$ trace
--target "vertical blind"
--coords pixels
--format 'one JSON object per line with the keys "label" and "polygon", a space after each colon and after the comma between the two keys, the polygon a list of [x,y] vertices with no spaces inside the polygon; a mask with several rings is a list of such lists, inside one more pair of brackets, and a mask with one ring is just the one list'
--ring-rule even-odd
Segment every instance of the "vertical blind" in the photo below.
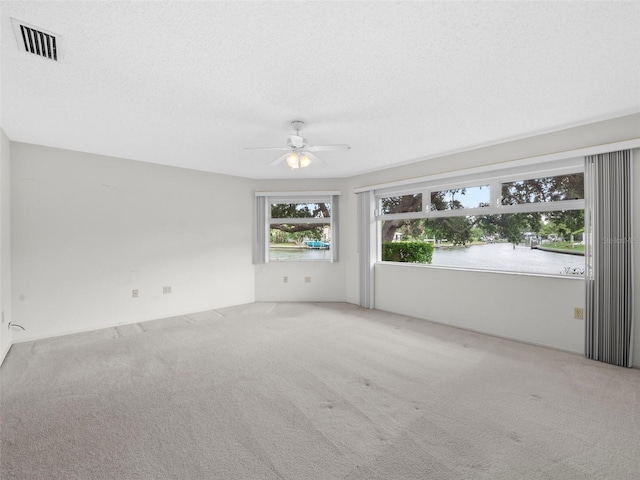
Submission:
{"label": "vertical blind", "polygon": [[268,258],[269,235],[268,220],[269,214],[267,197],[263,196],[256,196],[256,221],[257,219],[254,241],[254,264],[263,264],[267,262]]}
{"label": "vertical blind", "polygon": [[338,262],[339,258],[339,213],[339,195],[331,195],[331,236],[332,240],[331,244],[331,262],[333,263]]}
{"label": "vertical blind", "polygon": [[365,191],[357,194],[358,236],[359,272],[359,284],[360,288],[359,303],[361,307],[373,309],[375,307],[374,300],[374,267],[377,254],[376,250],[377,246],[376,235],[375,206],[375,199],[373,191]]}
{"label": "vertical blind", "polygon": [[586,282],[586,336],[585,355],[589,358],[616,365],[628,367],[632,366],[633,332],[633,247],[634,241],[632,220],[633,216],[632,205],[632,151],[627,150],[585,157],[585,194]]}

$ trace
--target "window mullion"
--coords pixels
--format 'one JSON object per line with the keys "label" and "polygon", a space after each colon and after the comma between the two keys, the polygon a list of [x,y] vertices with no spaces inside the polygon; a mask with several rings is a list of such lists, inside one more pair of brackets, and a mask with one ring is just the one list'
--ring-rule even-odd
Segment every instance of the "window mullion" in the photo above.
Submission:
{"label": "window mullion", "polygon": [[490,184],[490,208],[494,211],[500,211],[501,203],[501,183],[499,179],[493,179]]}
{"label": "window mullion", "polygon": [[311,218],[299,217],[292,218],[270,218],[270,225],[277,224],[330,224],[331,222],[330,217]]}
{"label": "window mullion", "polygon": [[565,201],[529,203],[525,203],[516,205],[501,205],[499,208],[499,214],[520,213],[545,212],[575,210],[584,210],[584,200],[563,200]]}

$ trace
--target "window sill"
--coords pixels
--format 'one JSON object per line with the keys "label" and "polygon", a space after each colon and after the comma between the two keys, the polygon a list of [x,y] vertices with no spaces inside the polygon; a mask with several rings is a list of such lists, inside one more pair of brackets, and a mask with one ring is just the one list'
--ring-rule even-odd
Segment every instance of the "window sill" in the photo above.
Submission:
{"label": "window sill", "polygon": [[331,260],[327,259],[312,259],[302,260],[292,259],[290,260],[270,260],[266,263],[269,264],[292,263],[339,263],[337,262],[332,262]]}
{"label": "window sill", "polygon": [[550,278],[576,280],[585,280],[585,275],[568,275],[544,273],[508,271],[488,269],[474,268],[467,268],[451,266],[447,266],[424,264],[400,262],[377,261],[375,265],[387,265],[407,267],[432,269],[439,270],[448,270],[468,272],[473,272],[494,274],[507,275],[528,276]]}

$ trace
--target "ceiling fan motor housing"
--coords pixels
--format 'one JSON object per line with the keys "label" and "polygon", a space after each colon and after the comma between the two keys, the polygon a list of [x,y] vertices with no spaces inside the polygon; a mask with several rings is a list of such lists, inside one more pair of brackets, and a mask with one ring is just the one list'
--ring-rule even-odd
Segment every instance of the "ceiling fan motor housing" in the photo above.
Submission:
{"label": "ceiling fan motor housing", "polygon": [[293,148],[302,148],[306,146],[307,145],[306,141],[303,137],[296,135],[290,135],[288,141],[288,145]]}

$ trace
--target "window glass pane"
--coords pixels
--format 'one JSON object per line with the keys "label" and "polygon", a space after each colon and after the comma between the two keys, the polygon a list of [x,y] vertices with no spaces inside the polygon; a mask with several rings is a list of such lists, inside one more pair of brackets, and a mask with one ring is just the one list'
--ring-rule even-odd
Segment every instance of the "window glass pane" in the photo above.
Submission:
{"label": "window glass pane", "polygon": [[270,231],[269,261],[331,260],[331,229],[329,224],[272,224]]}
{"label": "window glass pane", "polygon": [[425,242],[434,245],[431,265],[559,275],[583,275],[585,266],[584,257],[584,210],[571,211],[522,213],[499,215],[486,215],[383,221],[381,230],[383,250],[385,242]]}
{"label": "window glass pane", "polygon": [[416,194],[388,197],[380,199],[380,210],[382,214],[402,213],[413,212],[422,212],[422,196],[421,192]]}
{"label": "window glass pane", "polygon": [[483,185],[456,189],[444,190],[435,192],[431,192],[431,210],[442,210],[465,209],[488,207],[490,204],[490,190],[488,185]]}
{"label": "window glass pane", "polygon": [[271,204],[271,218],[329,218],[331,210],[331,203],[327,202],[328,203],[281,203]]}
{"label": "window glass pane", "polygon": [[584,173],[576,173],[574,174],[524,180],[502,183],[501,190],[501,201],[502,205],[515,205],[519,204],[584,199]]}

